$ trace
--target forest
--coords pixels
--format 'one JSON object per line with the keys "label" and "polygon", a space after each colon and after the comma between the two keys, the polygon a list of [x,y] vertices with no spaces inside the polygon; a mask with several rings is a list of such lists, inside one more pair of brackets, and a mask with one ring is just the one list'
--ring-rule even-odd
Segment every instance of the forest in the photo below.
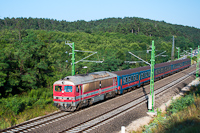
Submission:
{"label": "forest", "polygon": [[[71,48],[64,42],[68,40],[75,43],[75,49],[85,51],[95,51],[97,53],[86,60],[103,61],[103,63],[83,62],[76,63],[75,73],[80,74],[98,71],[115,71],[138,67],[146,65],[147,64],[141,63],[129,64],[124,61],[140,61],[128,53],[129,51],[139,56],[145,60],[150,62],[150,55],[147,51],[150,47],[152,40],[155,40],[156,54],[167,51],[163,54],[167,57],[160,57],[156,58],[156,63],[165,62],[171,59],[172,36],[175,36],[175,46],[180,47],[181,51],[191,48],[195,48],[199,45],[200,39],[200,29],[186,26],[170,24],[163,21],[156,21],[147,19],[132,17],[127,17],[123,18],[107,18],[99,20],[87,21],[81,20],[73,22],[61,21],[52,19],[38,18],[8,18],[0,19],[0,90],[0,97],[6,97],[29,91],[33,89],[46,88],[52,89],[52,85],[55,81],[72,74],[71,73]],[[76,62],[92,53],[86,53],[76,52],[75,56]],[[175,49],[175,55],[177,58],[177,52]],[[88,66],[85,70],[84,66]]]}

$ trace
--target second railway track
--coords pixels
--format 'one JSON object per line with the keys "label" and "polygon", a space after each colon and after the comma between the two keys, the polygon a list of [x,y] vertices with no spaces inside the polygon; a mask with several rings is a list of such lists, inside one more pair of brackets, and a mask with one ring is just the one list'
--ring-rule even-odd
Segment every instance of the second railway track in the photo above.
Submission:
{"label": "second railway track", "polygon": [[67,116],[71,114],[72,113],[67,112],[63,112],[60,111],[44,116],[33,119],[30,120],[20,124],[14,126],[3,130],[0,130],[0,132],[4,133],[13,132],[27,132],[33,130],[33,129],[41,127],[47,125],[47,124],[55,122],[59,120],[60,119],[62,119]]}

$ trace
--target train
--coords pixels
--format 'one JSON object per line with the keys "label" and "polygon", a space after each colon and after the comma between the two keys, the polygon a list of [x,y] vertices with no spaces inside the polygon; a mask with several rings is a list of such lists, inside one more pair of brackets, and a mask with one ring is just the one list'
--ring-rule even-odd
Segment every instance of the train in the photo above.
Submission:
{"label": "train", "polygon": [[[53,99],[54,105],[58,108],[63,111],[75,111],[87,106],[89,106],[97,102],[123,94],[136,88],[149,83],[150,81],[150,66],[140,67],[136,68],[112,72],[104,71],[96,72],[65,77],[53,83]],[[187,68],[191,65],[191,59],[184,59],[175,61],[156,64],[154,68],[154,80],[158,80],[167,76],[175,73]]]}

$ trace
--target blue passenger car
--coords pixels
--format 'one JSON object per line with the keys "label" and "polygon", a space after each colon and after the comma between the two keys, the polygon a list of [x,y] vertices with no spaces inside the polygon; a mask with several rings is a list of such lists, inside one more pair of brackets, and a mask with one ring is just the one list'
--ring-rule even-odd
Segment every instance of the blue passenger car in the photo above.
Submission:
{"label": "blue passenger car", "polygon": [[[139,87],[145,83],[149,82],[150,80],[150,67],[148,66],[144,66],[146,67],[141,67],[137,68],[124,70],[120,71],[112,72],[118,75],[117,77],[118,85],[117,90],[118,88],[118,94],[122,94],[124,91],[134,87]],[[167,62],[158,64],[155,65],[154,72],[154,78],[157,79],[165,77],[167,75],[172,74],[186,68],[190,66],[190,59],[185,59],[183,60],[179,60],[171,62]]]}

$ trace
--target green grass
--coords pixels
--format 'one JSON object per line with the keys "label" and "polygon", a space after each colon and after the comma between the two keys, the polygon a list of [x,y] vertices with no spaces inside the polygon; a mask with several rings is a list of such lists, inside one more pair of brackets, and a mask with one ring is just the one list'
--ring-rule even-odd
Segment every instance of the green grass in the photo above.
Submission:
{"label": "green grass", "polygon": [[161,113],[161,111],[159,110],[157,110],[158,115],[152,120],[148,126],[145,126],[141,129],[137,131],[131,131],[133,132],[137,132],[137,133],[141,132],[146,133],[170,133],[174,132],[183,133],[198,133],[200,130],[200,95],[199,97],[200,91],[200,85],[196,86],[198,87],[192,87],[190,92],[189,92],[183,97],[178,98],[177,100],[173,100],[171,104],[168,108],[166,113]]}
{"label": "green grass", "polygon": [[1,105],[0,112],[0,129],[2,129],[18,124],[33,118],[40,116],[45,115],[49,113],[53,112],[57,110],[57,108],[53,106],[53,95],[52,90],[45,88],[41,88],[36,90],[33,89],[30,91],[26,93],[19,95],[12,96],[7,98],[1,98],[0,101],[0,107]]}
{"label": "green grass", "polygon": [[[168,114],[165,120],[157,122],[157,126],[156,126],[150,131],[155,132],[167,132],[165,133],[172,132],[194,132],[192,133],[198,132],[200,128],[200,118],[199,120],[200,112],[200,98],[198,95],[197,98],[194,94],[195,99],[194,103],[188,106],[189,107],[185,107],[180,111],[175,112],[177,113]],[[161,118],[163,117],[159,118],[157,119],[163,119]],[[198,131],[197,130],[198,128]]]}

